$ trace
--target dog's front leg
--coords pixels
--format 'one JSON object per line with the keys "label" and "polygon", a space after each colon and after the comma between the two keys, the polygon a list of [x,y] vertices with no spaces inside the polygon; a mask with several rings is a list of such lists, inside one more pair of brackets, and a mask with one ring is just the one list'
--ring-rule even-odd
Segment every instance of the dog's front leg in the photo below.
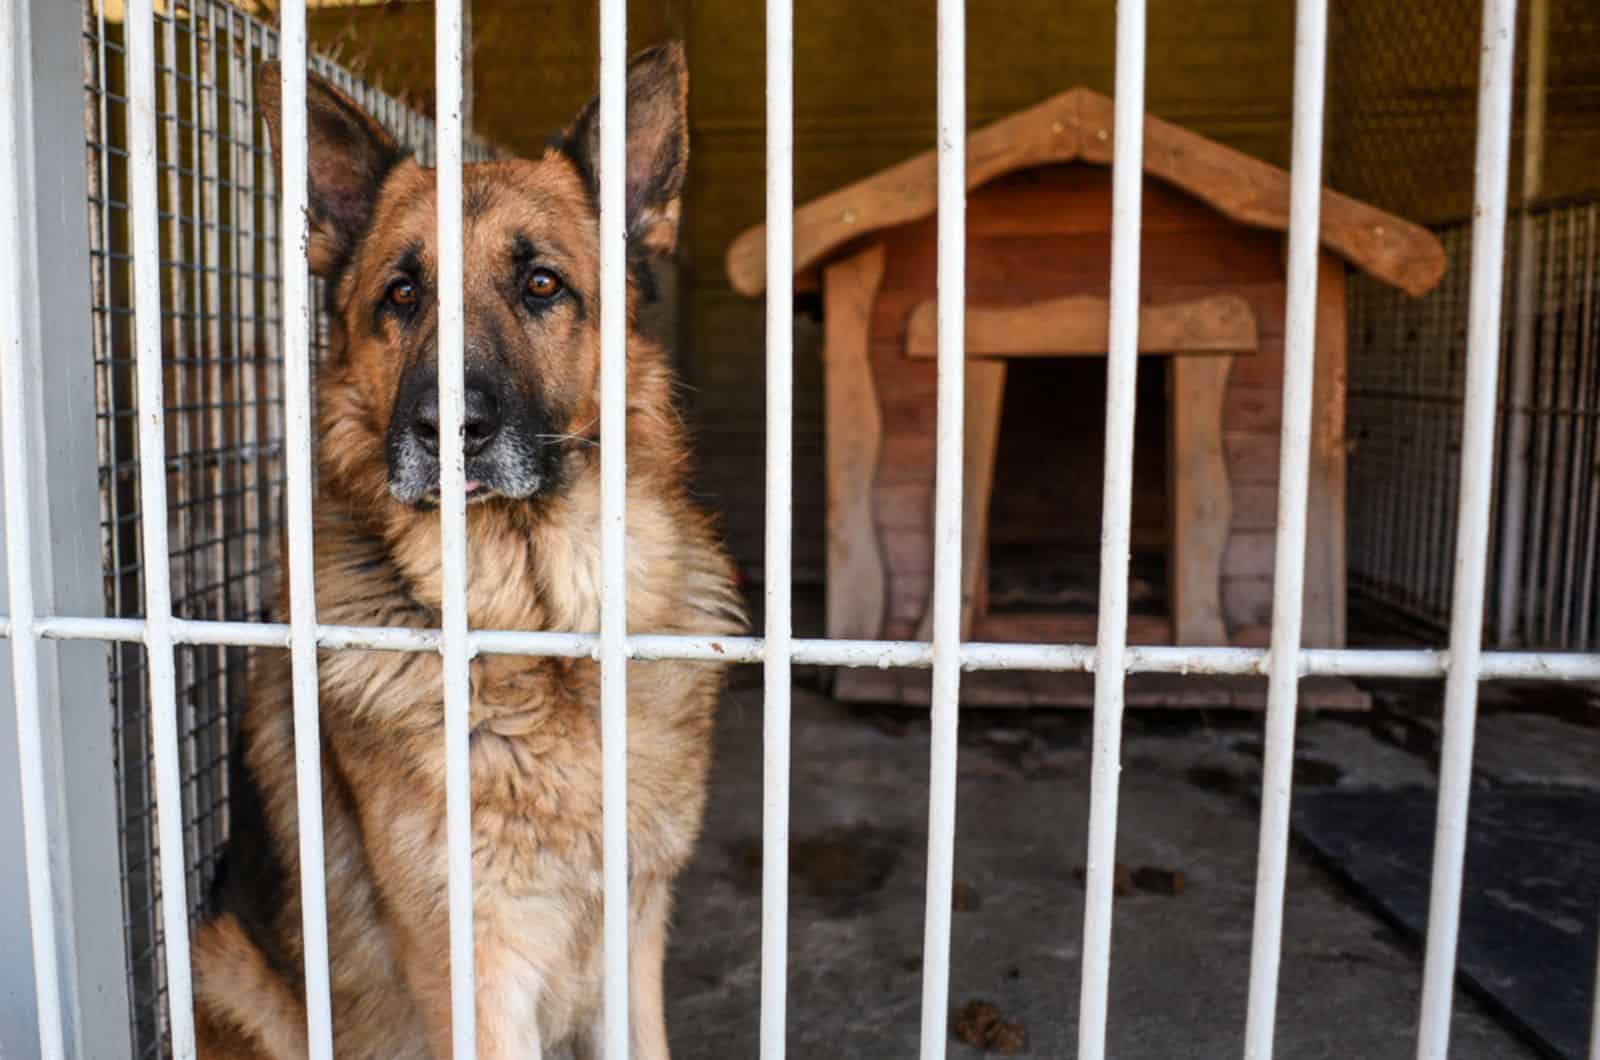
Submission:
{"label": "dog's front leg", "polygon": [[[644,893],[638,902],[631,940],[629,977],[630,981],[629,1017],[632,1052],[630,1060],[670,1060],[664,1012],[663,976],[667,919],[671,896],[665,886],[657,886]],[[576,1047],[576,1060],[606,1060],[604,1010],[603,1003],[596,1011],[585,1033],[581,1035]]]}
{"label": "dog's front leg", "polygon": [[[475,963],[475,994],[476,1054],[479,1060],[542,1060],[542,1042],[536,1015],[543,987],[539,975],[520,961],[505,961],[505,954],[485,945],[480,932]],[[431,967],[408,962],[407,976],[427,1033],[431,1055],[437,1060],[448,1060],[453,1054],[453,1027],[448,956]]]}
{"label": "dog's front leg", "polygon": [[665,1023],[663,975],[670,896],[668,885],[663,884],[653,888],[642,896],[634,927],[630,980],[630,1020],[636,1060],[669,1060],[669,1048]]}
{"label": "dog's front leg", "polygon": [[427,1041],[429,1056],[436,1060],[448,1060],[452,1055],[451,991],[448,934],[442,931],[420,930],[414,925],[400,925],[397,933],[402,974]]}
{"label": "dog's front leg", "polygon": [[484,935],[493,933],[480,927],[478,934],[476,999],[478,1060],[543,1060],[542,1035],[539,1025],[539,1009],[544,992],[544,976],[526,957],[510,947],[498,946]]}

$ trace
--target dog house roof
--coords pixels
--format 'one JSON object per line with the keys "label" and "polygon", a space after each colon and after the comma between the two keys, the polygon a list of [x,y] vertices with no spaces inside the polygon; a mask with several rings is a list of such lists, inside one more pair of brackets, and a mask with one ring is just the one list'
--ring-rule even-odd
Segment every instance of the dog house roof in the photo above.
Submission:
{"label": "dog house roof", "polygon": [[[1145,115],[1143,171],[1198,198],[1240,224],[1287,231],[1290,205],[1290,181],[1288,172],[1158,118]],[[1015,170],[1077,161],[1110,165],[1113,152],[1113,100],[1079,86],[975,132],[968,136],[967,179],[969,191]],[[936,211],[936,156],[931,150],[804,204],[794,213],[794,267],[798,273],[816,265],[838,247],[874,231],[927,217]],[[1414,296],[1429,291],[1443,275],[1445,258],[1441,243],[1426,229],[1334,191],[1322,190],[1320,238],[1323,246],[1376,278]],[[726,268],[734,289],[755,296],[765,287],[765,225],[741,232],[727,251]]]}

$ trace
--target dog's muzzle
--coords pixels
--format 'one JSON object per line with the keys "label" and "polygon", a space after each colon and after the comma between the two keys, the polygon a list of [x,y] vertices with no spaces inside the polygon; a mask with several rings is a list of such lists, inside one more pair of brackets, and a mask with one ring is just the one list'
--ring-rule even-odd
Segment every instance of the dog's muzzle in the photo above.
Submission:
{"label": "dog's muzzle", "polygon": [[[462,434],[468,502],[495,495],[523,499],[537,494],[549,478],[544,441],[540,436],[543,418],[527,402],[489,380],[470,375],[466,381]],[[403,503],[422,506],[436,501],[439,493],[440,404],[438,387],[430,369],[418,369],[402,390],[391,419],[387,441],[388,484],[391,494]]]}

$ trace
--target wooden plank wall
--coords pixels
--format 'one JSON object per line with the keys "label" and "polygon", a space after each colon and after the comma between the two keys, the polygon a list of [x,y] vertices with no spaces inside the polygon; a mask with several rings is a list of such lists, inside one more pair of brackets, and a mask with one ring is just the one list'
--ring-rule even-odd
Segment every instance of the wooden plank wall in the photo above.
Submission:
{"label": "wooden plank wall", "polygon": [[[1224,291],[1246,298],[1258,318],[1259,351],[1235,358],[1226,391],[1224,447],[1233,491],[1233,519],[1224,554],[1223,612],[1231,637],[1240,642],[1257,642],[1269,624],[1283,359],[1284,264],[1281,234],[1237,227],[1194,200],[1151,181],[1144,195],[1143,290],[1147,302],[1187,299]],[[873,323],[871,353],[883,414],[876,511],[888,576],[887,637],[912,636],[924,612],[931,583],[931,518],[935,400],[935,365],[905,356],[906,323],[911,309],[934,290],[935,263],[933,219],[883,233],[888,260]],[[1110,173],[1101,167],[1071,165],[1013,175],[976,192],[969,205],[968,292],[973,303],[1006,305],[1066,294],[1105,294],[1108,289]],[[1084,531],[1093,540],[1099,512],[1076,513],[1092,522]]]}

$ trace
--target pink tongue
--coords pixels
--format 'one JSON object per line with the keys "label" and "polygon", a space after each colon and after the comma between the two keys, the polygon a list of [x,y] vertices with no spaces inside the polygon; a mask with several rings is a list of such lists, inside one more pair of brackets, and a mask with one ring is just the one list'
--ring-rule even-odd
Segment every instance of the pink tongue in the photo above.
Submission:
{"label": "pink tongue", "polygon": [[470,494],[480,488],[480,483],[475,480],[468,480],[465,484],[465,491]]}

